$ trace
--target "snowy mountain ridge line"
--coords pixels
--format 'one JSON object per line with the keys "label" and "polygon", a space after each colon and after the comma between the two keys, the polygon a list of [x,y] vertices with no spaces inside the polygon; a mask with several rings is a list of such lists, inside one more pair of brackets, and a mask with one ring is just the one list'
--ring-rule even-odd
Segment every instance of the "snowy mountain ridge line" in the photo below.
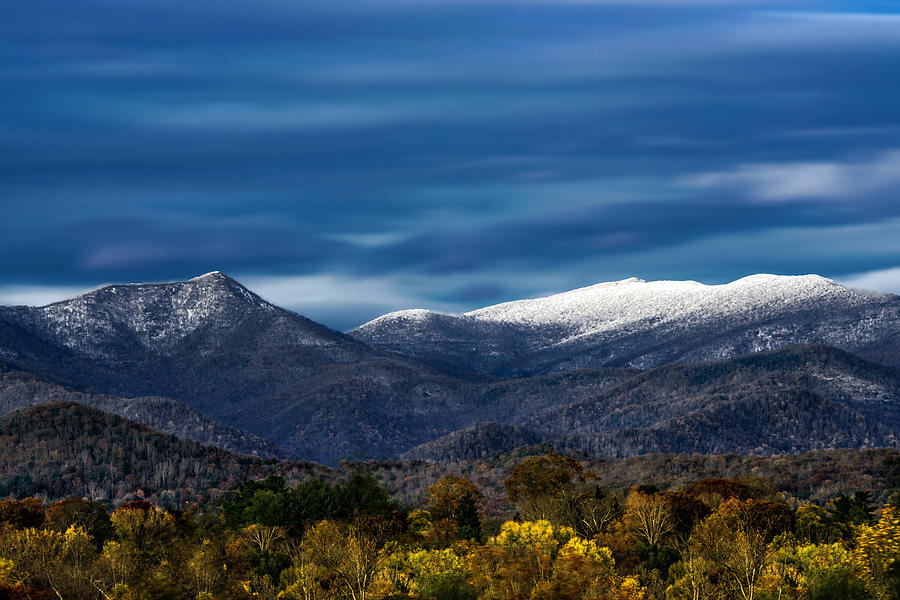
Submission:
{"label": "snowy mountain ridge line", "polygon": [[786,276],[761,274],[718,285],[708,285],[692,281],[645,281],[635,278],[599,284],[541,298],[506,302],[454,316],[420,310],[400,311],[382,316],[350,332],[352,336],[379,349],[401,353],[434,364],[447,365],[489,374],[515,377],[597,366],[627,366],[645,369],[667,363],[710,360],[798,344],[827,344],[888,364],[898,363],[897,341],[900,337],[900,296],[853,289],[817,275]]}
{"label": "snowy mountain ridge line", "polygon": [[819,275],[789,276],[758,274],[745,277],[726,284],[708,285],[693,281],[646,281],[636,278],[601,283],[545,297],[511,301],[470,311],[457,316],[418,309],[396,311],[377,318],[359,327],[358,332],[374,326],[399,321],[414,323],[442,317],[488,323],[545,326],[564,326],[574,335],[619,328],[630,323],[637,324],[648,319],[671,321],[690,316],[710,318],[753,311],[758,315],[760,311],[776,312],[776,308],[792,304],[813,303],[824,297],[843,297],[849,305],[885,296],[885,294],[850,289]]}
{"label": "snowy mountain ridge line", "polygon": [[[703,360],[798,343],[828,343],[854,352],[861,344],[883,344],[900,323],[900,297],[851,289],[818,275],[786,276],[760,274],[719,285],[708,285],[693,281],[646,281],[635,278],[597,284],[541,298],[505,302],[454,316],[417,308],[386,314],[350,332],[350,336],[369,346],[468,370],[523,369],[522,374],[599,365],[625,365],[644,368],[672,360]],[[196,332],[204,337],[201,353],[211,351],[237,327],[248,326],[280,345],[329,346],[343,344],[343,335],[271,304],[218,270],[186,281],[167,283],[109,285],[67,300],[40,307],[0,307],[0,317],[17,324],[45,339],[89,356],[108,358],[140,348],[160,356],[169,356]],[[477,366],[486,359],[493,367]]]}

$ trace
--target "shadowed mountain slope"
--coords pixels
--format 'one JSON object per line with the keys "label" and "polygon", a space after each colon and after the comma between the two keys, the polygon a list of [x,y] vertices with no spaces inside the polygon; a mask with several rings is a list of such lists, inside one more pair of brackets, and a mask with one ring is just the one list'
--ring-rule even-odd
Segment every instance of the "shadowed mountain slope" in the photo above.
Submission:
{"label": "shadowed mountain slope", "polygon": [[[782,452],[831,447],[865,447],[897,444],[897,372],[828,348],[805,348],[693,365],[668,365],[644,372],[631,367],[599,367],[554,371],[577,365],[581,359],[540,367],[545,375],[505,379],[426,364],[417,359],[378,349],[265,301],[218,271],[182,283],[109,286],[48,307],[0,307],[0,355],[12,369],[65,388],[68,392],[7,377],[8,401],[18,406],[62,396],[135,417],[182,436],[246,451],[268,452],[247,431],[304,458],[333,464],[342,459],[394,458],[418,446],[415,456],[483,456],[499,447],[537,439],[575,450],[619,457],[649,451]],[[648,319],[642,283],[621,284],[634,307],[606,303],[622,313],[614,319],[594,311],[587,322],[580,308],[586,292],[532,311],[531,304],[495,307],[491,318],[543,341],[521,363],[555,349],[568,352],[576,341],[619,330],[602,319],[628,324],[633,344],[605,346],[602,352],[644,352],[655,339],[657,358],[701,356],[715,346],[724,355],[744,349],[734,336],[751,335],[762,347],[784,343],[798,332],[789,319],[802,314],[812,326],[800,332],[869,344],[890,334],[897,297],[864,295],[819,278],[772,278],[767,275],[725,286],[677,285],[655,301],[659,307],[677,297],[707,296],[700,331],[687,316],[700,314],[692,303],[678,321]],[[516,363],[518,354],[503,351],[484,360]],[[434,440],[454,433],[453,452]],[[604,287],[589,292],[588,303],[611,292]],[[672,336],[670,345],[656,338],[662,332]],[[566,316],[568,331],[559,329],[560,315]],[[585,334],[572,337],[571,327],[583,328]],[[855,313],[853,336],[845,328]],[[614,359],[611,364],[643,362]],[[721,303],[733,295],[734,306]]]}
{"label": "shadowed mountain slope", "polygon": [[469,381],[483,378],[460,379],[412,360],[380,351],[289,311],[272,306],[224,274],[216,272],[184,282],[109,286],[69,300],[38,308],[14,307],[0,308],[0,355],[17,369],[54,376],[90,392],[127,397],[156,396],[175,398],[217,421],[257,434],[304,457],[328,463],[347,457],[386,456],[468,424]]}
{"label": "shadowed mountain slope", "polygon": [[0,415],[25,407],[52,402],[72,402],[96,408],[148,426],[159,432],[173,435],[179,438],[225,449],[236,453],[253,455],[265,458],[287,459],[294,457],[291,453],[259,436],[224,425],[206,417],[188,406],[172,398],[150,397],[124,398],[105,394],[87,393],[82,389],[75,389],[58,380],[18,370],[0,361]]}
{"label": "shadowed mountain slope", "polygon": [[771,454],[833,448],[900,447],[900,370],[865,361],[843,351],[812,344],[707,363],[668,365],[637,374],[586,398],[566,402],[503,426],[481,425],[445,436],[407,451],[406,457],[443,461],[488,456],[528,443],[549,443],[561,449],[601,456],[630,456],[652,452],[677,452]]}

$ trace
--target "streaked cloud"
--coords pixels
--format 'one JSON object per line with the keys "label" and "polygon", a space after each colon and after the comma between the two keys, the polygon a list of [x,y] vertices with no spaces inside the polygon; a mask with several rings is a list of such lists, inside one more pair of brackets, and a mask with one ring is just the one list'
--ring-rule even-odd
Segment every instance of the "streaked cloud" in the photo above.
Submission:
{"label": "streaked cloud", "polygon": [[420,295],[423,282],[415,277],[391,276],[372,277],[335,273],[321,275],[299,276],[238,276],[239,281],[270,302],[295,311],[303,315],[341,330],[349,330],[382,314],[396,310],[426,306],[444,312],[460,312],[465,306],[458,303],[442,302],[436,299],[433,294]]}
{"label": "streaked cloud", "polygon": [[273,300],[343,329],[384,311],[417,306],[454,312],[629,276],[721,282],[759,271],[848,275],[893,269],[900,263],[899,149],[894,141],[900,119],[900,30],[897,11],[876,0],[436,0],[348,0],[344,2],[195,0],[188,11],[175,0],[79,1],[6,2],[0,10],[0,85],[16,92],[0,97],[0,287],[13,291],[1,301],[35,303],[105,282],[176,280],[219,269],[261,288]]}
{"label": "streaked cloud", "polygon": [[848,275],[839,278],[839,281],[845,285],[856,288],[878,291],[896,294],[900,294],[900,267],[882,269]]}
{"label": "streaked cloud", "polygon": [[740,192],[753,199],[764,202],[810,201],[825,200],[860,200],[871,194],[896,189],[900,192],[900,150],[894,149],[869,158],[840,161],[811,161],[776,163],[762,163],[742,165],[723,171],[704,173],[680,178],[679,183],[689,188],[734,191]]}

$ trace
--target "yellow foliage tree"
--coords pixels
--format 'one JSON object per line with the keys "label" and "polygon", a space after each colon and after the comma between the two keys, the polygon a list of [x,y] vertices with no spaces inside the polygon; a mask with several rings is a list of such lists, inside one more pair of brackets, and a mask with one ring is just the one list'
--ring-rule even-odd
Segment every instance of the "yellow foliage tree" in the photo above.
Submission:
{"label": "yellow foliage tree", "polygon": [[97,593],[91,582],[90,571],[96,551],[89,536],[79,527],[72,527],[62,533],[53,530],[32,528],[8,531],[2,546],[5,561],[6,579],[26,587],[35,584],[52,591],[59,598],[88,598]]}
{"label": "yellow foliage tree", "polygon": [[504,523],[499,534],[488,540],[486,546],[478,549],[469,556],[470,564],[476,583],[484,589],[484,598],[494,600],[631,600],[643,597],[643,591],[636,581],[622,578],[616,575],[611,551],[593,541],[578,537],[571,527],[556,527],[546,520]]}
{"label": "yellow foliage tree", "polygon": [[791,594],[795,597],[804,597],[817,579],[830,572],[849,572],[853,570],[852,554],[842,542],[837,542],[830,544],[806,544],[782,547],[774,554],[768,567],[761,577],[759,587],[770,595],[777,597]]}
{"label": "yellow foliage tree", "polygon": [[859,526],[855,540],[857,544],[853,554],[853,560],[863,575],[872,585],[883,589],[886,585],[886,576],[891,569],[896,567],[900,558],[900,509],[890,506],[882,509],[878,522],[870,526],[865,525]]}

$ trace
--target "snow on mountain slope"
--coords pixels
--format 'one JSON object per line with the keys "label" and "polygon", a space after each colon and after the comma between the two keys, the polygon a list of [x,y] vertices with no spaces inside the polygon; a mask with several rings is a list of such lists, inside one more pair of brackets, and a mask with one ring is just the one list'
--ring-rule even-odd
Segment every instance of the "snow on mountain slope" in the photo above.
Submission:
{"label": "snow on mountain slope", "polygon": [[761,274],[746,277],[725,285],[706,285],[693,281],[663,281],[649,282],[634,278],[591,286],[543,298],[509,302],[465,313],[476,320],[530,327],[561,327],[561,339],[555,339],[556,343],[574,336],[609,331],[633,330],[649,324],[656,326],[666,323],[709,321],[730,318],[753,320],[774,316],[786,309],[827,301],[853,305],[869,301],[873,294],[850,290],[817,275],[791,277]]}
{"label": "snow on mountain slope", "polygon": [[706,285],[691,281],[645,281],[635,278],[599,284],[543,298],[509,302],[472,311],[456,317],[425,311],[401,311],[385,315],[358,328],[350,334],[373,345],[436,362],[500,374],[518,375],[599,365],[622,365],[649,367],[675,360],[705,360],[799,343],[829,343],[852,351],[896,337],[900,327],[900,297],[854,290],[817,275],[783,276],[760,274],[721,285]]}
{"label": "snow on mountain slope", "polygon": [[89,356],[100,358],[120,356],[123,351],[130,353],[137,347],[154,354],[165,355],[170,353],[186,338],[212,322],[216,331],[228,331],[251,317],[269,322],[273,334],[283,338],[280,342],[311,345],[333,343],[336,333],[268,303],[221,272],[216,271],[186,281],[170,283],[110,285],[67,300],[40,307],[16,307],[0,308],[0,315],[27,328],[43,338]]}
{"label": "snow on mountain slope", "polygon": [[213,273],[187,281],[161,284],[112,285],[72,299],[42,307],[0,307],[0,356],[17,370],[53,375],[65,384],[116,397],[172,397],[217,422],[261,436],[291,452],[317,461],[334,462],[346,457],[385,457],[429,439],[436,429],[442,434],[469,424],[469,378],[453,378],[406,357],[390,355],[289,311],[273,306],[221,273]]}

